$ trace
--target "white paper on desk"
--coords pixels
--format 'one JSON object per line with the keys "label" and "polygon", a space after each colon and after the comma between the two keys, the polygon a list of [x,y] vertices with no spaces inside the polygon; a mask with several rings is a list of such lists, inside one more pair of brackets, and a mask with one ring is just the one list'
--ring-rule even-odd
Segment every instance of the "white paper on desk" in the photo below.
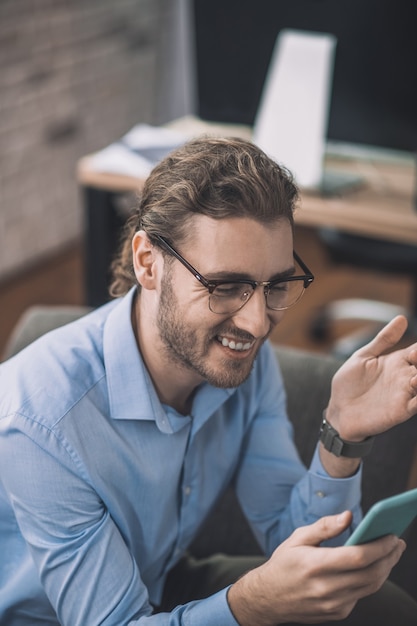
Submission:
{"label": "white paper on desk", "polygon": [[176,148],[185,143],[187,137],[175,131],[143,124],[135,126],[118,141],[91,156],[89,166],[96,171],[130,176],[142,178],[148,176],[155,164]]}
{"label": "white paper on desk", "polygon": [[161,127],[157,127],[146,124],[139,124],[135,126],[122,137],[122,141],[131,148],[136,149],[153,146],[160,146],[175,147],[184,142],[186,138],[183,134],[173,130]]}
{"label": "white paper on desk", "polygon": [[332,35],[289,30],[282,30],[279,35],[273,52],[254,126],[253,141],[272,157],[291,171],[299,185],[306,188],[319,188],[321,183],[327,126],[334,53],[336,38]]}
{"label": "white paper on desk", "polygon": [[121,144],[112,144],[106,148],[92,155],[89,159],[89,167],[93,170],[99,172],[143,178],[148,176],[153,166],[149,161],[133,152]]}
{"label": "white paper on desk", "polygon": [[127,134],[122,137],[121,142],[137,154],[145,158],[154,165],[176,148],[184,144],[186,140],[185,136],[175,131],[160,127],[156,127],[145,124],[139,124],[132,128]]}

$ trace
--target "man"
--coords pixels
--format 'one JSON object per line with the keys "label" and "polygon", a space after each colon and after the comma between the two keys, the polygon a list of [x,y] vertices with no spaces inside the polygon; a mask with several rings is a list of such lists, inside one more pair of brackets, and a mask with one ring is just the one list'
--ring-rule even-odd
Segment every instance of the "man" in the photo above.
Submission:
{"label": "man", "polygon": [[[316,623],[347,618],[346,623],[361,624],[364,614],[371,624],[377,607],[395,606],[395,617],[400,625],[417,624],[417,608],[412,599],[384,581],[404,551],[404,542],[392,535],[362,546],[342,546],[360,517],[360,459],[371,438],[417,413],[417,346],[390,352],[405,331],[406,319],[397,317],[367,346],[351,358],[335,376],[325,419],[349,445],[353,456],[337,456],[320,442],[308,472],[298,458],[286,413],[282,381],[267,338],[289,308],[297,302],[314,277],[293,250],[293,210],[298,194],[289,174],[253,145],[240,140],[200,139],[178,149],[152,171],[113,271],[112,295],[121,296],[75,323],[46,335],[2,366],[0,416],[1,624],[139,625],[264,626],[286,622]],[[216,557],[202,568],[186,557],[186,549],[220,493],[231,481],[267,558],[253,562]]]}

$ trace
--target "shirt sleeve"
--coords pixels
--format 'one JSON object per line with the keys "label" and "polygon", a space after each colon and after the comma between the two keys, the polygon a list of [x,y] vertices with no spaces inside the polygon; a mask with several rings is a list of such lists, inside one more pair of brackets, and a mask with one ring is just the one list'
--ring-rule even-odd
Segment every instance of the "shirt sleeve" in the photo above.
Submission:
{"label": "shirt sleeve", "polygon": [[180,625],[187,626],[191,625],[196,626],[239,626],[232,613],[228,605],[227,596],[228,588],[226,588],[205,599],[188,603],[177,607],[170,613],[159,614],[143,621],[135,622],[131,622],[128,626],[133,626],[133,624],[155,626],[173,626]]}
{"label": "shirt sleeve", "polygon": [[[236,622],[229,608],[226,596],[227,588],[204,600],[179,606],[170,613],[153,614],[146,586],[118,527],[99,496],[89,484],[88,476],[83,476],[71,449],[66,447],[62,441],[57,441],[54,432],[45,432],[43,426],[21,416],[15,416],[7,438],[0,438],[0,472],[5,490],[30,553],[25,558],[25,551],[15,557],[20,560],[19,567],[25,563],[28,568],[36,568],[40,583],[62,626],[119,626],[137,624],[141,626],[178,626],[191,624],[209,626],[236,626]],[[47,602],[45,595],[32,588],[30,593],[36,593],[41,603]],[[60,448],[59,463],[52,452]],[[48,441],[48,451],[42,448],[41,441]],[[13,450],[19,450],[19,462],[15,460]],[[22,597],[22,607],[27,601],[27,597]]]}
{"label": "shirt sleeve", "polygon": [[[294,442],[292,425],[287,416],[285,391],[281,375],[272,349],[266,345],[258,365],[256,377],[257,400],[256,413],[247,435],[245,448],[236,479],[237,494],[246,516],[261,546],[268,555],[298,527],[313,523],[322,516],[335,514],[347,509],[352,510],[354,517],[353,527],[359,522],[361,515],[360,505],[361,491],[361,470],[349,478],[337,479],[330,477],[325,471],[320,461],[317,448],[308,471],[301,461]],[[346,541],[349,530],[331,541],[332,545],[341,545]]]}

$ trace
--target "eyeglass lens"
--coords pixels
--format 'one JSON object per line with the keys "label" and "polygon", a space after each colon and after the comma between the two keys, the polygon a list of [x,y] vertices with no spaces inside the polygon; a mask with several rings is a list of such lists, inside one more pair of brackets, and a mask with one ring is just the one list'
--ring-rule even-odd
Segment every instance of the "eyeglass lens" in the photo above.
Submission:
{"label": "eyeglass lens", "polygon": [[[238,311],[250,298],[254,291],[253,285],[249,283],[228,283],[217,286],[210,295],[209,304],[211,311],[215,313],[232,313]],[[294,305],[302,296],[305,290],[304,280],[296,280],[281,282],[266,290],[266,303],[268,308],[275,310],[284,310]]]}

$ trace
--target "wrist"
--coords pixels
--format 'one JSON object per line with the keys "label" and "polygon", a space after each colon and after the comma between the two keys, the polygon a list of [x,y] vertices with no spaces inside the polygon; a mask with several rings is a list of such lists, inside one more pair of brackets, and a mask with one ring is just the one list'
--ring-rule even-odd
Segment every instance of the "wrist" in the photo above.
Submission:
{"label": "wrist", "polygon": [[232,613],[239,626],[252,626],[255,624],[258,626],[275,626],[277,620],[267,617],[268,612],[267,607],[262,606],[264,595],[262,592],[262,585],[259,580],[257,570],[253,570],[241,578],[229,588],[227,595],[227,600]]}
{"label": "wrist", "polygon": [[364,457],[371,451],[375,437],[368,437],[362,440],[358,441],[344,439],[328,420],[327,421],[326,410],[323,413],[323,418],[319,434],[319,439],[327,451],[338,457],[344,457],[352,459],[356,459]]}

